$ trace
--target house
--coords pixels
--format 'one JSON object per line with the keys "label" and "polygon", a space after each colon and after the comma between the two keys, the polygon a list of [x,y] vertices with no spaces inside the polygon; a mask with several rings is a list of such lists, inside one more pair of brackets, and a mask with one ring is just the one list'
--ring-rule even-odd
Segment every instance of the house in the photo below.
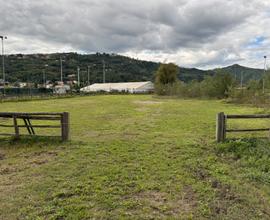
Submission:
{"label": "house", "polygon": [[53,83],[46,83],[45,88],[48,89],[53,89],[53,85],[54,87]]}
{"label": "house", "polygon": [[148,93],[153,91],[154,89],[154,85],[152,82],[148,81],[144,82],[137,82],[117,83],[96,83],[86,87],[85,87],[79,90],[82,92],[102,92],[100,91],[107,92],[119,92],[138,93]]}
{"label": "house", "polygon": [[3,87],[5,86],[3,85],[8,86],[9,84],[9,82],[5,81],[5,83],[3,79],[0,79],[0,86]]}
{"label": "house", "polygon": [[25,82],[18,82],[18,84],[19,88],[23,88],[27,87],[27,83]]}
{"label": "house", "polygon": [[69,90],[70,92],[70,88],[71,89],[69,85],[56,85],[54,88],[54,93],[57,94],[66,94]]}
{"label": "house", "polygon": [[75,79],[76,78],[76,74],[71,74],[67,76],[69,79]]}

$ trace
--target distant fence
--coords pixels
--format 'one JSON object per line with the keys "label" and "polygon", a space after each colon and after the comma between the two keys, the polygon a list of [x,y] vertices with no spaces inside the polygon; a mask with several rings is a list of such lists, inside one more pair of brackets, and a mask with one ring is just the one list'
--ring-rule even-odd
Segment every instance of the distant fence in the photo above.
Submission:
{"label": "distant fence", "polygon": [[[28,132],[29,135],[34,136],[38,136],[35,131],[35,128],[60,128],[61,130],[61,135],[62,141],[68,141],[70,137],[70,129],[69,114],[68,112],[58,113],[28,113],[6,112],[0,112],[0,118],[7,119],[13,119],[13,124],[11,125],[4,124],[0,124],[0,127],[5,128],[14,128],[14,132],[13,134],[7,133],[0,133],[1,136],[13,136],[17,139],[19,139],[21,134],[20,133],[20,129],[22,128],[26,128]],[[32,122],[33,120],[50,121],[58,121],[61,123],[57,125],[33,125]],[[22,120],[23,124],[24,125],[19,125],[18,120]]]}
{"label": "distant fence", "polygon": [[226,115],[222,112],[217,114],[216,125],[216,138],[217,142],[223,142],[226,138],[226,133],[231,132],[251,132],[266,131],[270,131],[270,128],[265,128],[247,129],[227,129],[227,120],[230,119],[270,119],[270,114],[248,115]]}
{"label": "distant fence", "polygon": [[3,96],[11,96],[28,96],[45,95],[53,94],[53,90],[52,89],[42,88],[4,88],[0,88],[0,94]]}

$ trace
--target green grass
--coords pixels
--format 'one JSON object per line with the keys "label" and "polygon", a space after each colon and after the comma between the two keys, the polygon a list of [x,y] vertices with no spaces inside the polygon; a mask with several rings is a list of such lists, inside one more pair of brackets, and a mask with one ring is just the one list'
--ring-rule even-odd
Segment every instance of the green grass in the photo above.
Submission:
{"label": "green grass", "polygon": [[[0,139],[0,219],[270,219],[270,150],[268,139],[260,139],[260,135],[267,137],[268,133],[259,133],[251,136],[247,134],[238,135],[231,134],[227,143],[215,144],[215,120],[217,112],[234,113],[262,113],[261,109],[226,104],[219,101],[158,99],[148,95],[116,95],[114,96],[99,96],[24,102],[9,102],[0,104],[1,111],[59,112],[70,111],[72,142],[62,143],[55,139],[38,138],[33,139],[25,138],[19,141],[13,141],[7,138]],[[250,127],[267,126],[268,121],[238,121],[228,122],[231,127]],[[45,131],[45,134],[56,134],[51,131]]]}

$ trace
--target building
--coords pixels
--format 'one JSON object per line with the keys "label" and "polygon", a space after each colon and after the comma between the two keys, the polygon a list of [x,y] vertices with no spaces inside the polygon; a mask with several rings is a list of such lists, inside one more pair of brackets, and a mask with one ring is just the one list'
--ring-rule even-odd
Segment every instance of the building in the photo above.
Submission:
{"label": "building", "polygon": [[8,86],[9,84],[9,82],[5,81],[5,83],[3,79],[0,79],[0,86],[3,87],[5,86],[3,85]]}
{"label": "building", "polygon": [[46,83],[45,88],[48,89],[53,89],[54,86],[53,83]]}
{"label": "building", "polygon": [[148,93],[153,91],[154,89],[154,85],[152,82],[148,81],[146,82],[138,82],[118,83],[99,83],[93,84],[83,88],[79,90],[82,92],[121,92],[136,93]]}
{"label": "building", "polygon": [[56,85],[54,88],[54,93],[57,94],[65,94],[71,90],[70,86],[68,85]]}
{"label": "building", "polygon": [[26,88],[27,87],[27,83],[25,82],[18,82],[18,87],[21,88]]}

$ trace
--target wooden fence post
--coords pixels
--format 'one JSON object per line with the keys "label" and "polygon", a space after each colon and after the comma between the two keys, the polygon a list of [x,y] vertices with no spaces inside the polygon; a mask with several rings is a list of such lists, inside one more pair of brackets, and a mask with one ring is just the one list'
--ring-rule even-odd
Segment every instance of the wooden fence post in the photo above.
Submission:
{"label": "wooden fence post", "polygon": [[223,112],[217,114],[216,125],[216,141],[219,142],[223,142],[225,140],[226,134],[226,123],[225,116]]}
{"label": "wooden fence post", "polygon": [[17,121],[17,117],[15,116],[13,116],[13,120],[15,132],[15,139],[19,139],[19,129]]}
{"label": "wooden fence post", "polygon": [[68,112],[64,112],[61,117],[61,131],[62,141],[68,141],[70,138],[70,129],[69,114]]}
{"label": "wooden fence post", "polygon": [[227,126],[227,116],[225,115],[223,115],[223,140],[224,142],[226,138]]}

